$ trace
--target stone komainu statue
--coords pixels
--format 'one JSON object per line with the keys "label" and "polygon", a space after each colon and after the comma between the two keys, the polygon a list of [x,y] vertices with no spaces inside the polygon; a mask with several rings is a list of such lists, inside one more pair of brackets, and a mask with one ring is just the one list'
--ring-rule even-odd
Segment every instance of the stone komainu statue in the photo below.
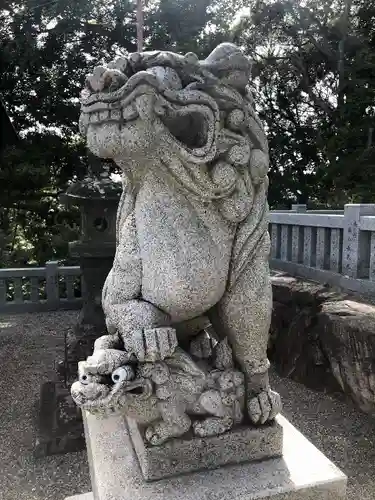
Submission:
{"label": "stone komainu statue", "polygon": [[[82,379],[72,387],[73,398],[84,408],[102,407],[113,389],[103,379],[121,366],[138,366],[131,377],[145,377],[141,373],[147,363],[169,365],[177,344],[195,359],[212,357],[215,348],[206,356],[198,354],[197,335],[203,340],[202,332],[209,323],[213,326],[216,346],[228,339],[236,364],[245,377],[245,404],[252,423],[261,424],[274,419],[281,406],[279,395],[269,389],[267,349],[272,303],[268,261],[269,249],[267,190],[268,148],[264,131],[255,111],[252,96],[247,86],[251,68],[250,62],[236,46],[226,43],[219,46],[202,62],[192,52],[183,56],[168,52],[144,52],[118,58],[105,67],[96,67],[82,95],[81,132],[86,136],[89,149],[98,156],[113,159],[123,172],[123,194],[118,208],[116,253],[112,269],[104,285],[102,302],[109,334],[96,342],[93,357],[85,364],[86,383]],[[211,377],[213,372],[235,368],[212,364],[202,370]],[[124,389],[129,372],[119,376]],[[212,408],[211,402],[207,414],[216,415]],[[210,390],[205,381],[200,387]]]}

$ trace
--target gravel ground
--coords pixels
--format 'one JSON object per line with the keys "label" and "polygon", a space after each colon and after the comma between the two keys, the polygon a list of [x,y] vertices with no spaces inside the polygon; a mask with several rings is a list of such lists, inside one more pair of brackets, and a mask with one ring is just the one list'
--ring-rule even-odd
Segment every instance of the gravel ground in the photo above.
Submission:
{"label": "gravel ground", "polygon": [[[86,453],[75,453],[39,459],[35,459],[32,452],[35,439],[35,410],[41,383],[52,377],[55,360],[62,353],[64,330],[73,325],[77,317],[77,312],[55,312],[51,313],[0,316],[0,388],[1,392],[0,423],[0,500],[63,500],[66,496],[90,490]],[[281,379],[273,374],[273,387],[281,393],[284,401],[284,413],[312,442],[349,476],[348,500],[375,500],[375,420],[359,412],[350,404],[325,394],[315,392],[287,379]]]}
{"label": "gravel ground", "polygon": [[90,486],[86,453],[75,453],[38,459],[33,458],[33,446],[36,435],[35,416],[41,383],[51,378],[57,353],[62,357],[63,349],[64,330],[75,323],[77,312],[53,312],[55,313],[27,314],[10,316],[0,315],[0,392],[1,396],[0,419],[0,500],[61,500],[71,494],[88,491]]}
{"label": "gravel ground", "polygon": [[300,384],[287,379],[281,378],[273,374],[272,379],[273,388],[282,395],[284,407],[284,414],[304,435],[348,476],[347,500],[375,500],[375,419],[355,409],[349,401],[341,401],[329,395],[313,391]]}

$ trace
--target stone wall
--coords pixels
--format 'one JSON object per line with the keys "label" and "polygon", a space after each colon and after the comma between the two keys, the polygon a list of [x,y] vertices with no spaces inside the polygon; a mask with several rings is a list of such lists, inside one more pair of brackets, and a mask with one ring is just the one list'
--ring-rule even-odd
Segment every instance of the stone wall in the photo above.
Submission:
{"label": "stone wall", "polygon": [[274,273],[273,280],[274,303],[269,350],[269,358],[279,374],[293,379],[315,389],[331,392],[341,392],[351,397],[359,408],[367,413],[375,413],[375,306],[361,301],[358,297],[351,296],[339,290],[323,285],[291,277],[282,273]]}

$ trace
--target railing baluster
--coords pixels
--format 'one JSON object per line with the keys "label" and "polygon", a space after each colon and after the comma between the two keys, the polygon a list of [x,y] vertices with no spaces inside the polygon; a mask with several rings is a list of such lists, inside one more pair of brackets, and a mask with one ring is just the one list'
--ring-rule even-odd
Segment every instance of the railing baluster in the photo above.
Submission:
{"label": "railing baluster", "polygon": [[6,304],[7,300],[7,293],[6,280],[2,278],[0,280],[0,305],[5,304]]}
{"label": "railing baluster", "polygon": [[292,237],[291,258],[292,262],[298,263],[301,259],[302,243],[302,236],[301,229],[303,229],[299,226],[293,226],[292,229]]}
{"label": "railing baluster", "polygon": [[83,275],[81,274],[80,278],[81,288],[81,295],[82,297],[86,295],[87,293],[87,289],[86,282]]}
{"label": "railing baluster", "polygon": [[371,232],[370,249],[370,261],[369,278],[371,281],[375,281],[375,232],[373,231]]}
{"label": "railing baluster", "polygon": [[39,278],[35,277],[31,277],[30,280],[30,289],[31,287],[30,294],[30,298],[31,302],[36,303],[40,302],[39,301]]}
{"label": "railing baluster", "polygon": [[58,263],[54,261],[50,261],[46,263],[46,288],[47,302],[51,304],[52,307],[56,307],[59,301],[59,294],[58,271]]}
{"label": "railing baluster", "polygon": [[14,278],[13,277],[14,295],[14,303],[19,304],[23,303],[23,299],[22,282],[22,278],[18,277]]}
{"label": "railing baluster", "polygon": [[340,257],[342,253],[342,236],[341,238],[342,231],[339,229],[331,229],[330,240],[330,252],[329,267],[331,271],[339,273],[341,272],[341,266]]}
{"label": "railing baluster", "polygon": [[283,261],[287,261],[288,259],[288,225],[283,224],[281,228],[281,242],[280,255],[280,259]]}
{"label": "railing baluster", "polygon": [[304,226],[304,238],[303,259],[303,264],[308,267],[312,267],[312,228],[308,226]]}
{"label": "railing baluster", "polygon": [[327,229],[323,227],[317,228],[316,252],[316,268],[320,269],[324,269],[327,267],[328,247],[328,233]]}
{"label": "railing baluster", "polygon": [[271,258],[277,258],[278,252],[278,226],[275,224],[271,224],[271,235],[270,233],[271,239]]}
{"label": "railing baluster", "polygon": [[66,277],[65,275],[66,291],[67,299],[70,300],[74,299],[74,288],[75,276],[73,275],[67,275]]}

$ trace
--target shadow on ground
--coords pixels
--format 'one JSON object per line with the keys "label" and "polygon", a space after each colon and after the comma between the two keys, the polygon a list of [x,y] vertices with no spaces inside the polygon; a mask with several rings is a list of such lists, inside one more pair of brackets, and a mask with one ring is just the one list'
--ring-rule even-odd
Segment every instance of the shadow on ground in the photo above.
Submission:
{"label": "shadow on ground", "polygon": [[0,315],[0,392],[1,396],[0,421],[0,500],[61,500],[72,493],[90,490],[86,456],[85,452],[36,459],[33,455],[33,448],[36,437],[36,413],[41,383],[53,377],[56,359],[63,356],[64,330],[75,324],[77,312],[56,312],[26,314],[10,316]]}

